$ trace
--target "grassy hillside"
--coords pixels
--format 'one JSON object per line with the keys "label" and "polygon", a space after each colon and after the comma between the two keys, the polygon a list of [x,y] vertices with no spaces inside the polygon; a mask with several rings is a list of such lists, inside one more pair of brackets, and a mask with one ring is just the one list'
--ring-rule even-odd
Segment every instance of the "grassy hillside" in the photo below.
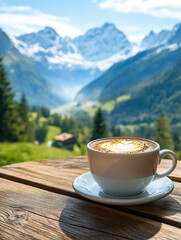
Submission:
{"label": "grassy hillside", "polygon": [[124,61],[123,61],[116,63],[109,69],[99,77],[83,88],[79,91],[76,97],[76,100],[80,102],[85,100],[89,100],[93,101],[98,100],[101,94],[102,89],[106,86],[108,82],[121,72],[127,68],[131,66],[135,63],[140,61],[140,60],[144,58],[152,52],[153,52],[153,48],[152,50],[148,50],[141,52],[130,58]]}
{"label": "grassy hillside", "polygon": [[123,91],[119,91],[115,94],[108,96],[101,101],[92,106],[87,108],[81,109],[76,114],[78,119],[83,121],[93,117],[97,109],[100,105],[105,115],[106,120],[109,125],[120,125],[124,126],[127,125],[136,126],[134,125],[140,126],[144,123],[148,126],[156,121],[160,112],[164,111],[166,114],[175,132],[180,132],[181,126],[181,62],[180,60],[176,65],[169,70],[159,74],[146,82],[142,82],[138,84],[134,87],[124,89],[124,95]]}
{"label": "grassy hillside", "polygon": [[110,114],[109,120],[113,122],[122,123],[151,122],[155,121],[158,114],[163,110],[167,115],[172,124],[180,122],[181,110],[181,60],[176,66],[152,79],[151,81],[145,83],[141,83],[131,90],[131,98],[125,102],[121,102],[117,104],[114,109]]}
{"label": "grassy hillside", "polygon": [[101,107],[104,112],[109,113],[113,110],[118,103],[123,102],[124,102],[130,99],[130,95],[122,95],[113,100],[102,102],[100,102],[91,107],[86,108],[82,109],[84,111],[88,113],[90,117],[93,117],[95,113],[96,112],[98,107]]}
{"label": "grassy hillside", "polygon": [[181,48],[179,48],[175,50],[166,49],[162,51],[161,52],[157,51],[149,56],[138,61],[131,65],[126,68],[118,74],[114,75],[114,77],[110,79],[106,86],[102,89],[100,97],[100,99],[102,99],[108,95],[112,94],[115,99],[115,94],[119,93],[120,92],[125,93],[124,88],[126,89],[126,93],[129,90],[134,89],[136,89],[138,84],[142,82],[150,81],[153,77],[166,71],[175,66],[181,58]]}
{"label": "grassy hillside", "polygon": [[160,47],[141,52],[134,56],[124,61],[115,64],[109,69],[101,76],[83,88],[77,95],[77,100],[81,102],[89,100],[94,101],[96,100],[103,101],[113,100],[121,95],[126,94],[130,94],[131,90],[137,88],[138,83],[149,81],[154,77],[166,71],[175,66],[181,59],[181,48],[176,48],[176,50],[173,46],[169,48]]}
{"label": "grassy hillside", "polygon": [[46,144],[36,145],[32,143],[0,143],[0,166],[11,164],[19,162],[31,161],[43,159],[56,158],[67,157],[78,156],[82,154],[77,147],[73,149],[75,150],[71,151],[52,147],[48,147]]}
{"label": "grassy hillside", "polygon": [[58,136],[56,135],[60,134],[60,128],[55,126],[48,126],[48,132],[46,138],[46,142],[51,141],[56,137],[54,136]]}

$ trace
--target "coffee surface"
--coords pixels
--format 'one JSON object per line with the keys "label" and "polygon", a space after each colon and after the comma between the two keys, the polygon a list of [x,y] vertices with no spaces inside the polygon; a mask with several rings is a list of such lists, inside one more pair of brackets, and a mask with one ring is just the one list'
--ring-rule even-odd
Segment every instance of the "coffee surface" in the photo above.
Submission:
{"label": "coffee surface", "polygon": [[95,149],[95,150],[103,152],[118,153],[128,153],[146,152],[152,150],[158,146],[154,143],[148,140],[144,140],[131,138],[112,138],[114,139],[101,140],[92,142],[91,144],[91,148]]}

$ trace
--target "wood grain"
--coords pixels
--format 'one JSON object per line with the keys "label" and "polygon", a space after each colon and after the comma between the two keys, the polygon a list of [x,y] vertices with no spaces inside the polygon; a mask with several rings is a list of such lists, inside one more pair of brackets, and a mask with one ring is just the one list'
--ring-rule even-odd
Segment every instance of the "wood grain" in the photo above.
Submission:
{"label": "wood grain", "polygon": [[0,179],[0,239],[6,240],[45,239],[73,239],[77,240],[84,239],[144,239],[172,239],[181,240],[181,233],[180,229],[166,224],[136,216],[118,210],[92,203],[50,192],[22,184],[13,182],[5,179]]}
{"label": "wood grain", "polygon": [[[70,194],[74,193],[72,189],[72,183],[74,179],[80,175],[89,171],[87,157],[82,157],[66,158],[56,159],[42,160],[38,161],[21,163],[10,165],[0,168],[0,177],[4,177],[7,175],[28,181],[44,185],[48,187],[55,188],[64,191],[68,192]],[[177,167],[173,173],[169,176],[172,180],[176,180],[181,181],[181,161],[178,161]],[[159,167],[159,171],[162,171],[168,168],[169,164],[171,163],[170,160],[163,160]]]}
{"label": "wood grain", "polygon": [[[162,199],[155,201],[151,203],[137,206],[125,207],[124,208],[118,207],[117,209],[121,210],[125,210],[127,212],[138,215],[138,216],[142,216],[162,222],[175,226],[179,227],[181,230],[181,188],[180,183],[175,183],[175,189],[176,189],[173,193],[166,197]],[[178,190],[179,188],[179,195],[175,194]]]}
{"label": "wood grain", "polygon": [[[81,198],[72,190],[72,181],[78,176],[88,171],[88,165],[86,157],[77,157],[75,158],[54,159],[48,160],[42,160],[34,162],[28,162],[6,166],[7,167],[0,168],[0,177],[2,177],[14,181],[19,182],[42,189],[45,189],[52,192],[58,193],[77,198]],[[145,205],[123,208],[117,208],[119,209],[142,216],[172,225],[174,226],[181,227],[181,183],[175,181],[175,188],[173,193],[167,197],[149,204]],[[181,162],[178,162],[177,167],[173,174],[176,174],[179,179],[181,174]],[[163,161],[160,167],[161,170],[165,170],[171,162],[168,160],[163,160]],[[172,179],[174,177],[172,174]]]}

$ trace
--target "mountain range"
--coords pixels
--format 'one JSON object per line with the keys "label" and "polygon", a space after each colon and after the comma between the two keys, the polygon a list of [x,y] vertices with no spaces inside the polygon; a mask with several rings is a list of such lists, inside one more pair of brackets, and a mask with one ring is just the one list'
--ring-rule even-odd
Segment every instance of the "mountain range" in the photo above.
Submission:
{"label": "mountain range", "polygon": [[62,97],[67,101],[72,101],[75,95],[82,87],[90,82],[100,75],[114,63],[122,59],[124,59],[130,54],[132,54],[132,45],[128,40],[124,33],[117,29],[114,24],[106,23],[104,25],[98,28],[93,28],[86,32],[85,34],[72,39],[68,37],[62,38],[54,29],[47,27],[40,31],[35,33],[25,34],[12,39],[17,49],[24,55],[28,56],[36,65],[40,73],[53,85],[53,89],[55,93]]}
{"label": "mountain range", "polygon": [[165,44],[170,44],[177,43],[177,44],[181,43],[181,23],[177,24],[176,24],[172,30],[163,30],[157,33],[153,32],[155,31],[150,31],[150,33],[142,40],[141,45],[140,45],[142,49],[147,49],[147,48],[159,46]]}
{"label": "mountain range", "polygon": [[[46,27],[40,31],[9,38],[7,34],[1,30],[0,33],[0,50],[4,58],[4,64],[8,72],[9,78],[15,90],[17,99],[19,98],[22,93],[26,94],[28,101],[30,105],[44,105],[53,108],[74,100],[74,96],[78,104],[89,102],[94,102],[107,103],[116,99],[122,96],[130,96],[128,100],[132,100],[133,89],[141,89],[142,85],[150,83],[154,79],[175,67],[181,59],[181,24],[176,24],[172,30],[163,30],[158,33],[151,31],[137,46],[129,41],[124,33],[118,29],[111,23],[106,23],[100,27],[93,28],[89,30],[83,35],[74,38],[66,37],[61,37],[52,27]],[[115,109],[119,106],[116,104]]]}
{"label": "mountain range", "polygon": [[[180,121],[181,109],[181,24],[177,24],[172,31],[168,31],[164,30],[157,34],[153,33],[150,34],[143,39],[140,45],[140,51],[132,57],[114,64],[99,77],[83,88],[79,92],[76,96],[78,110],[73,112],[82,120],[86,119],[87,113],[91,116],[98,106],[102,106],[107,120],[111,125],[120,124],[137,124],[146,123],[150,124],[154,122],[162,110],[166,113],[171,123],[177,126]],[[85,114],[81,114],[81,103],[82,105],[82,110]],[[89,106],[87,110],[85,106]]]}
{"label": "mountain range", "polygon": [[[181,24],[177,24],[172,31],[162,31],[156,35],[152,32],[142,40],[141,46],[149,47],[145,50],[142,51],[143,47],[139,48],[142,50],[135,55],[125,60],[112,65],[112,66],[99,77],[86,86],[80,90],[76,96],[76,100],[80,102],[87,100],[89,101],[93,99],[99,101],[105,98],[111,98],[110,95],[113,97],[119,95],[121,91],[124,92],[124,89],[129,89],[129,87],[135,87],[139,83],[148,81],[157,75],[169,69],[175,65],[181,58]],[[163,35],[165,35],[165,39],[164,40]]]}
{"label": "mountain range", "polygon": [[77,94],[76,99],[77,101],[81,102],[86,100],[89,101],[93,99],[99,101],[104,100],[104,98],[110,99],[116,96],[120,95],[120,93],[129,90],[133,87],[137,87],[137,84],[148,81],[157,75],[169,69],[175,65],[181,58],[181,47],[178,45],[172,44],[174,45],[170,45],[154,48],[140,52],[134,56],[124,61],[115,64],[102,75],[98,78],[85,87]]}

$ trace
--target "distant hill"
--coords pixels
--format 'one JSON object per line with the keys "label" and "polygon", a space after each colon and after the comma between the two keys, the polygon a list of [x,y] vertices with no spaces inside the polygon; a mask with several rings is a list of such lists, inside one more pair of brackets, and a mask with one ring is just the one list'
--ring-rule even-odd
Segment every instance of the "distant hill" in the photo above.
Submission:
{"label": "distant hill", "polygon": [[38,71],[35,64],[27,57],[21,54],[15,47],[5,32],[0,29],[0,51],[2,56],[4,57],[3,62],[6,69],[8,73],[8,77],[11,83],[16,94],[16,100],[20,99],[21,94],[23,93],[25,94],[29,104],[30,105],[42,106],[43,105],[52,108],[60,105],[65,102],[59,97],[55,95],[51,89],[51,85],[47,81]]}
{"label": "distant hill", "polygon": [[159,113],[163,111],[165,112],[173,124],[180,121],[181,111],[181,61],[179,61],[174,67],[167,71],[158,75],[148,82],[144,83],[141,83],[131,90],[131,98],[126,101],[118,103],[110,114],[110,121],[119,124],[130,123],[147,122],[149,123],[155,120]]}
{"label": "distant hill", "polygon": [[[172,67],[168,70],[159,74],[148,81],[139,83],[130,87],[124,89],[116,94],[113,94],[96,103],[92,102],[87,102],[78,103],[71,106],[66,106],[66,112],[69,111],[69,114],[73,113],[80,120],[88,122],[94,115],[98,107],[101,107],[104,112],[105,117],[107,122],[111,125],[130,125],[151,124],[155,122],[160,112],[164,111],[168,117],[169,121],[176,127],[181,126],[180,122],[181,110],[181,59],[176,65]],[[62,107],[56,109],[55,112],[60,112],[64,113],[63,105]]]}
{"label": "distant hill", "polygon": [[122,71],[111,79],[110,80],[102,90],[99,99],[100,100],[108,96],[109,95],[113,95],[113,99],[114,98],[116,94],[118,96],[120,92],[124,92],[124,88],[129,90],[133,88],[137,88],[138,84],[142,82],[148,82],[154,77],[159,74],[164,72],[171,68],[180,60],[181,60],[181,48],[176,46],[171,46],[165,49],[159,48],[158,48],[151,54],[129,66]]}
{"label": "distant hill", "polygon": [[154,48],[141,52],[134,56],[124,61],[115,64],[109,69],[101,76],[80,90],[76,97],[77,101],[101,101],[106,98],[107,100],[113,99],[123,93],[132,88],[137,88],[137,85],[141,82],[145,82],[151,80],[155,76],[173,67],[181,58],[181,48],[176,45],[168,45]]}
{"label": "distant hill", "polygon": [[142,59],[143,59],[151,53],[154,51],[152,50],[146,50],[144,51],[139,53],[134,56],[127,59],[127,60],[116,63],[104,73],[99,77],[83,88],[79,91],[75,98],[75,100],[79,102],[88,100],[90,101],[94,101],[99,100],[102,91],[107,84],[116,76],[127,68],[131,66]]}

